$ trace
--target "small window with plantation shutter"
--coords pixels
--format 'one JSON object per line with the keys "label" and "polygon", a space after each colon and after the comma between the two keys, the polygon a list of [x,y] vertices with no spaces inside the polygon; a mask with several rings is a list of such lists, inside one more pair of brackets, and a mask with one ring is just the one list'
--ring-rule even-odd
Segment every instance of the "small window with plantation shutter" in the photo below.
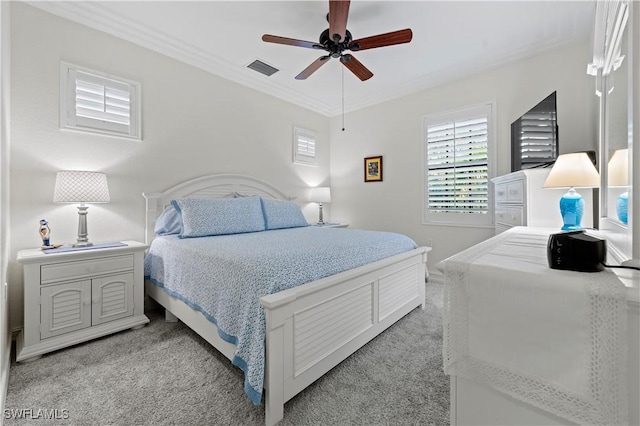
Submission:
{"label": "small window with plantation shutter", "polygon": [[62,62],[61,67],[61,93],[60,124],[62,128],[105,134],[136,139],[141,139],[140,124],[140,84]]}
{"label": "small window with plantation shutter", "polygon": [[309,165],[317,165],[316,154],[316,135],[314,132],[300,128],[294,126],[293,151],[293,162],[295,163]]}
{"label": "small window with plantation shutter", "polygon": [[446,224],[476,226],[491,226],[493,222],[493,201],[489,188],[489,179],[493,174],[493,126],[492,115],[493,103],[445,113],[431,115],[424,118],[424,181],[423,224]]}

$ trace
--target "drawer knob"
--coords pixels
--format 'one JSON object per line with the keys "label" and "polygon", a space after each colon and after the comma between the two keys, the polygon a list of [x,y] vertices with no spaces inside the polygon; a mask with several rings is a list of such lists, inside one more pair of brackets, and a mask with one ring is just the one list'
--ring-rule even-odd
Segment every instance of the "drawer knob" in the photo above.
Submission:
{"label": "drawer knob", "polygon": [[92,299],[93,303],[96,304],[100,302],[100,298],[98,297],[96,297]]}
{"label": "drawer knob", "polygon": [[83,302],[84,305],[89,305],[91,302],[91,300],[89,299],[85,299]]}

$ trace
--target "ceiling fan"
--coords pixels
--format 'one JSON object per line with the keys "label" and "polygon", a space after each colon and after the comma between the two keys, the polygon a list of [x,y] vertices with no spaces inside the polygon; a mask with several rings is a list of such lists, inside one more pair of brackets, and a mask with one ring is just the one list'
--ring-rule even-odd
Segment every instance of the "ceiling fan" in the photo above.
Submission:
{"label": "ceiling fan", "polygon": [[332,58],[340,58],[341,63],[363,81],[367,80],[373,76],[372,72],[368,69],[350,53],[342,53],[346,50],[357,51],[406,43],[412,41],[412,32],[410,28],[353,40],[350,32],[346,29],[350,2],[349,0],[330,0],[327,18],[330,27],[322,32],[318,42],[313,42],[289,38],[266,34],[261,37],[264,42],[295,46],[327,51],[329,54],[321,56],[295,77],[298,81],[306,79]]}

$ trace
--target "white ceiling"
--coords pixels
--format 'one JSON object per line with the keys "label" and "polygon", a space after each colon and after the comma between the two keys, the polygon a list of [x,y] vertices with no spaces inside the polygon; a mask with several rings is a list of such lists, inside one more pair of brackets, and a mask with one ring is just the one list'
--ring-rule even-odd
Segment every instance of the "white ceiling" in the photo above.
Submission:
{"label": "white ceiling", "polygon": [[[328,1],[93,1],[27,1],[31,5],[133,42],[237,82],[329,116],[339,115],[343,107],[342,81],[344,77],[344,110],[350,111],[439,85],[509,61],[530,56],[573,41],[588,39],[594,23],[595,0],[569,1],[548,0],[530,1],[351,1],[347,27],[355,39],[406,28],[412,28],[414,38],[410,43],[352,53],[375,75],[365,82],[359,80],[336,59],[332,59],[306,80],[298,81],[294,77],[325,52],[297,47],[261,42],[264,33],[316,42],[321,32],[327,28]],[[245,67],[257,58],[279,69],[269,78]]]}

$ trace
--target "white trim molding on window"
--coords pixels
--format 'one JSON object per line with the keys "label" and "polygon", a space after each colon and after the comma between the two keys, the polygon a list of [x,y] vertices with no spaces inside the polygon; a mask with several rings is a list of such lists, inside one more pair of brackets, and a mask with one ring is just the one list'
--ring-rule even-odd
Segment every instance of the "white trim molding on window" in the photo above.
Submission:
{"label": "white trim molding on window", "polygon": [[495,101],[479,105],[441,113],[432,114],[423,118],[423,224],[433,224],[487,227],[493,226],[493,195],[489,188],[489,180],[494,176],[495,162]]}
{"label": "white trim molding on window", "polygon": [[67,63],[61,61],[60,76],[60,128],[122,137],[141,140],[141,88],[139,83],[116,77]]}
{"label": "white trim molding on window", "polygon": [[297,127],[293,127],[293,162],[298,164],[311,165],[317,165],[316,150],[316,133],[312,131]]}

